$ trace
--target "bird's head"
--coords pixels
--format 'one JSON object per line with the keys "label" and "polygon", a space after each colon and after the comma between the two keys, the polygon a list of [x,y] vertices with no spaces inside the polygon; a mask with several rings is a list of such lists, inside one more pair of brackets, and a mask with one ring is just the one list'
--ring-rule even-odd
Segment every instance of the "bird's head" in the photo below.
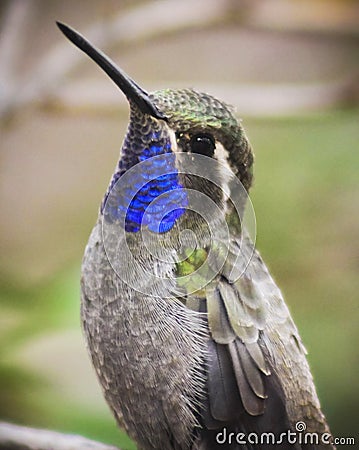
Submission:
{"label": "bird's head", "polygon": [[[241,182],[245,192],[249,190],[252,180],[253,155],[243,128],[235,115],[232,107],[210,95],[190,89],[165,89],[149,93],[143,90],[104,54],[93,46],[81,35],[66,25],[58,23],[59,28],[71,41],[91,58],[103,69],[126,96],[130,105],[130,121],[124,141],[118,166],[113,176],[102,206],[102,211],[106,210],[110,220],[114,220],[126,210],[125,231],[136,232],[144,225],[152,231],[167,232],[190,206],[189,192],[198,192],[208,197],[216,205],[222,207],[226,202],[233,186],[232,177]],[[121,178],[121,182],[116,195],[111,194]],[[144,218],[144,212],[147,208],[147,214]],[[224,193],[227,188],[227,199]]]}

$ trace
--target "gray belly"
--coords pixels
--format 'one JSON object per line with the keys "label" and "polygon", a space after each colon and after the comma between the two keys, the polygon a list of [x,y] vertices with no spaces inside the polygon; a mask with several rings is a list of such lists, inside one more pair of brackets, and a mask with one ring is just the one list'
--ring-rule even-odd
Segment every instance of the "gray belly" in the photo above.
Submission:
{"label": "gray belly", "polygon": [[106,398],[118,421],[143,448],[156,449],[190,448],[194,428],[198,425],[196,419],[196,411],[198,400],[204,392],[205,380],[203,370],[206,353],[207,330],[203,319],[196,313],[187,309],[176,298],[163,298],[137,292],[121,280],[113,270],[104,251],[100,226],[98,223],[92,233],[85,254],[82,271],[82,320],[90,354]]}

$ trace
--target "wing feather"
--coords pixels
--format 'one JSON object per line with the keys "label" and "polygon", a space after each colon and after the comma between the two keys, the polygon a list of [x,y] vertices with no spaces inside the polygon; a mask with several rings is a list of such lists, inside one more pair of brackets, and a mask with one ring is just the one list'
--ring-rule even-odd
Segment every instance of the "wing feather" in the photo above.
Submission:
{"label": "wing feather", "polygon": [[213,340],[217,343],[222,344],[227,344],[234,341],[236,337],[236,335],[228,320],[228,315],[225,308],[221,297],[217,288],[209,287],[206,292],[207,305],[209,326]]}
{"label": "wing feather", "polygon": [[238,399],[236,395],[236,384],[226,346],[209,341],[209,358],[210,356],[208,375],[208,390],[210,401],[210,411],[213,418],[224,422],[232,420],[234,412],[238,409]]}
{"label": "wing feather", "polygon": [[[230,343],[228,347],[231,357],[235,376],[243,405],[245,409],[250,415],[255,416],[262,414],[264,412],[265,404],[262,398],[255,393],[245,373],[244,365],[240,354],[243,348],[237,347],[237,342]],[[258,388],[263,392],[264,388],[262,384],[262,388]],[[250,368],[247,368],[248,372],[250,372]]]}

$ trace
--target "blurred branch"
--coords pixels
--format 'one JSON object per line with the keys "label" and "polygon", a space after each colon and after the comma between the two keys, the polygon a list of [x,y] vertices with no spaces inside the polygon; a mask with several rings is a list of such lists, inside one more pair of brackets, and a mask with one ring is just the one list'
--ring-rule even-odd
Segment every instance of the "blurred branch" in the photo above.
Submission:
{"label": "blurred branch", "polygon": [[330,0],[303,0],[299,1],[287,0],[273,0],[259,1],[257,0],[252,2],[252,7],[246,17],[247,25],[262,29],[275,30],[283,32],[289,31],[294,32],[334,33],[338,35],[358,36],[359,7],[358,2],[352,1]]}
{"label": "blurred branch", "polygon": [[[179,2],[170,2],[166,0],[161,0],[154,2],[144,3],[126,12],[122,11],[107,23],[95,24],[81,31],[86,37],[101,49],[120,43],[123,47],[135,42],[145,41],[166,34],[175,32],[181,29],[208,25],[222,20],[227,17],[232,4],[231,0],[217,1],[219,0],[183,0]],[[59,33],[59,42],[62,38],[62,43],[49,51],[27,79],[23,80],[16,93],[12,92],[11,103],[10,101],[0,106],[0,117],[11,112],[32,101],[42,101],[54,94],[62,79],[79,64],[83,61],[64,38]],[[22,0],[16,1],[22,4]]]}
{"label": "blurred branch", "polygon": [[32,4],[30,0],[26,1],[22,0],[14,0],[9,2],[5,11],[1,26],[0,35],[0,114],[9,108],[16,91],[16,69],[15,64],[22,46],[24,27],[29,16]]}
{"label": "blurred branch", "polygon": [[67,450],[71,449],[76,450],[119,450],[118,448],[104,444],[75,435],[65,434],[49,430],[36,429],[10,424],[11,423],[0,422],[0,450]]}
{"label": "blurred branch", "polygon": [[[354,75],[337,81],[300,84],[301,83],[252,84],[238,83],[234,84],[226,83],[201,83],[200,89],[205,92],[209,92],[229,103],[234,104],[241,115],[252,116],[284,116],[292,114],[306,114],[338,107],[345,107],[356,106],[359,100],[358,83],[358,77]],[[127,100],[121,96],[113,96],[113,85],[93,80],[81,80],[65,84],[58,89],[52,98],[56,107],[69,111],[86,111],[86,113],[103,114],[118,113],[119,109],[127,110],[128,106]],[[152,85],[147,87],[151,90],[161,89],[161,85]],[[173,81],[173,86],[181,86],[180,82]]]}
{"label": "blurred branch", "polygon": [[[232,22],[244,24],[249,27],[281,32],[312,31],[349,32],[356,36],[355,27],[349,25],[356,23],[358,8],[331,0],[323,18],[323,7],[320,1],[315,2],[316,8],[307,7],[310,0],[303,2],[296,2],[285,0],[269,0],[265,2],[246,0],[196,0],[183,0],[179,2],[164,0],[158,0],[140,4],[120,12],[104,22],[97,22],[80,31],[98,47],[104,50],[114,46],[121,46],[126,52],[130,46],[185,30]],[[43,103],[49,100],[60,101],[61,107],[76,104],[85,109],[93,99],[93,95],[100,95],[101,90],[89,94],[83,89],[75,90],[75,98],[69,100],[65,93],[70,91],[63,81],[69,73],[84,61],[65,39],[59,34],[58,45],[48,51],[32,71],[20,80],[15,77],[14,63],[21,46],[24,25],[29,16],[30,5],[34,6],[31,0],[14,0],[9,3],[4,22],[0,44],[0,117],[16,111],[32,102]],[[268,109],[272,113],[273,102],[269,103],[264,99],[277,100],[276,94],[284,89],[278,104],[279,114],[295,113],[310,110],[351,104],[356,105],[358,93],[355,85],[357,79],[355,74],[354,79],[350,78],[314,86],[275,86],[267,88],[260,86],[240,86],[236,87],[241,99],[249,99],[247,108],[241,100],[238,104],[244,113],[266,115]],[[253,91],[257,92],[258,102],[253,100]],[[291,100],[284,98],[284,94],[292,96]],[[227,101],[234,103],[232,94]],[[106,98],[99,98],[101,104]],[[226,88],[219,86],[220,91]]]}
{"label": "blurred branch", "polygon": [[14,71],[14,62],[21,46],[20,41],[24,23],[29,9],[30,2],[25,2],[22,0],[15,0],[9,3],[2,19],[0,38],[0,80],[10,78]]}

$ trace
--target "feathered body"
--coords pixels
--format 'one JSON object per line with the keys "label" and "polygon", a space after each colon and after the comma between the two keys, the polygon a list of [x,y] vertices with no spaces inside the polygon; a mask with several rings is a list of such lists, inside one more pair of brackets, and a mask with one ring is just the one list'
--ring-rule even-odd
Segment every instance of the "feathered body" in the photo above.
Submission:
{"label": "feathered body", "polygon": [[[241,224],[240,218],[252,180],[253,155],[245,134],[231,107],[211,96],[188,89],[159,91],[149,95],[116,68],[116,75],[106,69],[114,67],[102,54],[100,63],[126,94],[131,106],[130,122],[118,163],[85,252],[82,269],[82,321],[90,353],[106,399],[118,422],[138,444],[139,448],[165,450],[177,449],[334,448],[330,445],[288,441],[282,436],[282,443],[272,445],[246,438],[252,433],[273,433],[276,439],[289,431],[296,432],[297,422],[304,422],[307,432],[320,434],[329,432],[319,404],[301,340],[280,292]],[[98,55],[83,38],[61,24],[62,31],[97,62]],[[202,216],[193,208],[195,191],[209,199]],[[211,162],[204,169],[194,156],[199,154]],[[182,233],[188,229],[196,236],[194,240]],[[244,187],[238,192],[238,178]],[[241,438],[228,437],[232,432]]]}

